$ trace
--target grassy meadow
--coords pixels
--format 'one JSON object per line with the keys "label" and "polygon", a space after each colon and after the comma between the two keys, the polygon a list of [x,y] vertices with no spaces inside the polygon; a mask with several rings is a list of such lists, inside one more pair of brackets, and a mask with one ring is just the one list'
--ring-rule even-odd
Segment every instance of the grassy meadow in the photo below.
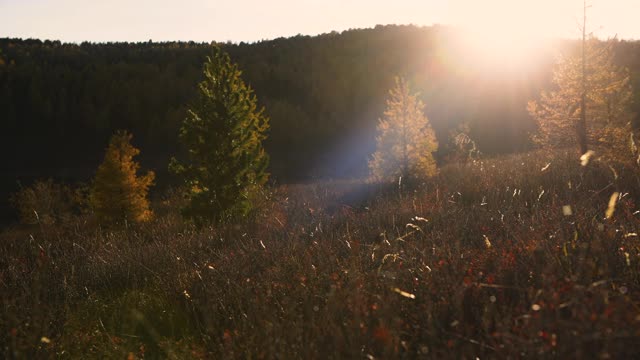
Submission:
{"label": "grassy meadow", "polygon": [[560,153],[549,155],[535,152],[441,167],[438,174],[416,189],[349,181],[280,186],[269,191],[248,220],[224,226],[197,228],[184,222],[179,215],[180,198],[168,195],[154,203],[155,219],[149,223],[121,228],[101,228],[87,215],[78,215],[61,224],[16,225],[0,233],[0,345],[3,358],[225,359],[230,358],[378,359],[399,358],[636,358],[640,356],[640,227],[639,215],[640,173],[636,166],[594,160],[582,167],[577,155]]}

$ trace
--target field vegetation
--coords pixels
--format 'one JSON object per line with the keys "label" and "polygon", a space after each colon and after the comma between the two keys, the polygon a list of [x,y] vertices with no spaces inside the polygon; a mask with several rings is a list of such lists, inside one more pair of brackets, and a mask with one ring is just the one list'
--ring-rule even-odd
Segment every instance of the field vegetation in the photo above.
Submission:
{"label": "field vegetation", "polygon": [[0,284],[3,304],[0,313],[0,341],[4,358],[471,358],[632,358],[640,355],[640,244],[637,200],[640,190],[637,166],[592,158],[584,167],[573,153],[531,153],[445,165],[438,174],[413,189],[351,181],[280,186],[264,192],[252,213],[243,221],[198,228],[183,220],[178,211],[182,198],[170,194],[153,202],[154,220],[110,229],[96,225],[91,214],[75,214],[63,222],[14,226],[0,234]]}

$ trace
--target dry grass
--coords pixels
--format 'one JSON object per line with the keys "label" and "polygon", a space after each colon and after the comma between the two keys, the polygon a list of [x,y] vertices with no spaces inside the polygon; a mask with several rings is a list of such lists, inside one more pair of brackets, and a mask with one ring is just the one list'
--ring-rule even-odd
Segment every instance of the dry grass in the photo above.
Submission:
{"label": "dry grass", "polygon": [[[65,225],[11,229],[0,235],[0,286],[3,304],[0,321],[2,350],[6,358],[88,357],[253,358],[535,358],[544,357],[577,358],[607,357],[628,358],[640,356],[640,242],[636,200],[640,194],[639,169],[594,161],[582,168],[577,158],[562,156],[547,158],[537,153],[517,156],[443,168],[440,174],[414,191],[354,182],[280,187],[250,220],[220,228],[195,229],[183,223],[168,210],[153,223],[120,230],[99,229],[78,219]],[[612,193],[619,192],[611,218],[605,218]],[[571,215],[563,215],[563,208],[571,208]]]}

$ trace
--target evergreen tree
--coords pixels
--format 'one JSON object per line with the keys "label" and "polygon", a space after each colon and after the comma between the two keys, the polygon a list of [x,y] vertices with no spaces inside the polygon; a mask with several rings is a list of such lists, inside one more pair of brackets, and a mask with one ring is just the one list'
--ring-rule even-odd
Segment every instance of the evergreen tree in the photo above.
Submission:
{"label": "evergreen tree", "polygon": [[384,118],[380,119],[378,126],[377,149],[369,163],[369,167],[373,178],[377,180],[394,180],[400,177],[406,180],[411,180],[435,174],[436,170],[436,164],[432,154],[438,147],[438,142],[427,118],[424,113],[424,103],[418,99],[416,94],[411,94],[408,83],[403,78],[396,78],[394,88],[389,91],[389,96],[387,100],[387,108],[384,114]]}
{"label": "evergreen tree", "polygon": [[140,177],[136,175],[140,165],[132,159],[141,152],[130,144],[133,135],[126,132],[120,131],[113,135],[107,148],[104,160],[97,170],[90,193],[90,202],[99,221],[106,223],[117,223],[124,221],[142,222],[150,219],[152,215],[147,197],[149,188],[153,183],[155,175],[151,171]]}
{"label": "evergreen tree", "polygon": [[582,154],[589,150],[590,144],[603,143],[608,148],[619,147],[628,136],[621,136],[629,121],[628,117],[632,94],[628,69],[619,67],[614,64],[613,48],[615,40],[602,42],[586,33],[586,11],[587,7],[585,2],[585,15],[582,27],[583,35],[580,51],[559,57],[555,65],[553,75],[553,83],[556,89],[550,92],[543,91],[539,101],[529,101],[528,111],[538,124],[539,133],[533,139],[540,144],[553,147],[576,144]]}
{"label": "evergreen tree", "polygon": [[204,64],[204,80],[199,84],[197,96],[181,126],[179,138],[187,150],[186,159],[182,164],[173,158],[170,169],[184,178],[187,188],[188,206],[183,210],[186,217],[194,219],[197,223],[222,221],[238,215],[246,215],[252,206],[252,197],[257,189],[267,181],[268,175],[265,171],[269,160],[262,146],[268,127],[268,119],[263,113],[263,109],[257,111],[257,100],[251,88],[244,83],[237,65],[232,63],[228,55],[218,48],[214,46],[213,53]]}

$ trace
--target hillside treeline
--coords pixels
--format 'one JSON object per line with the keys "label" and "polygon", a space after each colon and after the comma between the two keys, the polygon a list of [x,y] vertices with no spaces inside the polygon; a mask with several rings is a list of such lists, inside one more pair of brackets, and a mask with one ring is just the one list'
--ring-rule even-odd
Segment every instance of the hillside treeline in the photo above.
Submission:
{"label": "hillside treeline", "polygon": [[[458,31],[447,27],[379,26],[374,29],[356,30],[313,36],[299,36],[252,43],[221,44],[242,70],[244,80],[253,88],[271,120],[271,129],[265,146],[271,157],[270,173],[278,182],[287,182],[326,177],[357,177],[366,173],[368,158],[375,149],[375,126],[384,109],[384,100],[397,74],[406,77],[426,105],[426,112],[441,144],[437,160],[447,159],[449,132],[462,122],[470,124],[470,134],[484,154],[507,153],[526,149],[531,146],[526,133],[534,126],[526,110],[526,103],[550,84],[552,64],[559,49],[578,46],[577,42],[557,42],[542,50],[535,64],[519,66],[477,64],[473,53],[460,44]],[[54,177],[69,181],[86,180],[91,176],[101,159],[109,137],[119,128],[133,132],[135,145],[142,149],[141,166],[163,173],[172,154],[178,154],[177,130],[201,77],[203,60],[211,53],[210,44],[189,42],[147,43],[66,44],[55,41],[0,39],[0,144],[2,189],[8,193],[16,188],[16,180],[27,182],[35,178]],[[640,88],[640,42],[615,41],[616,61],[630,69],[635,90]],[[640,110],[640,97],[635,95],[634,110]]]}

